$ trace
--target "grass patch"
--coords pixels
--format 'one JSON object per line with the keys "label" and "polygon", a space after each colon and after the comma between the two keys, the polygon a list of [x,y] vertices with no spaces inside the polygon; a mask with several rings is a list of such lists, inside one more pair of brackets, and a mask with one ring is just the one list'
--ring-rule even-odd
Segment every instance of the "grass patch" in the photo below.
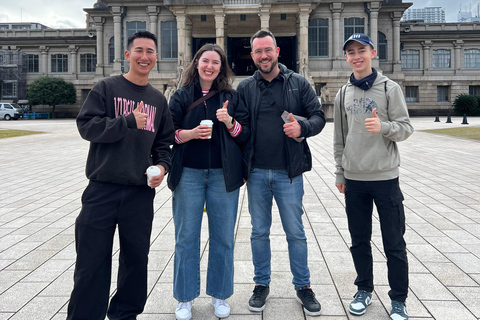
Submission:
{"label": "grass patch", "polygon": [[4,130],[0,129],[0,139],[5,138],[20,136],[36,134],[40,134],[44,132],[31,131],[19,130],[14,130],[8,129]]}
{"label": "grass patch", "polygon": [[457,128],[439,129],[427,130],[423,130],[421,131],[438,134],[447,135],[459,138],[475,140],[480,141],[480,127],[455,127]]}

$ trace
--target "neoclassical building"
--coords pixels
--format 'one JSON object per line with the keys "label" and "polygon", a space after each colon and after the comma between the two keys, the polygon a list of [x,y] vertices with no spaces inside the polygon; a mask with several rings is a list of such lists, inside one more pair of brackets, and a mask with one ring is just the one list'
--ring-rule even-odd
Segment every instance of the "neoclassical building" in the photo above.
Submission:
{"label": "neoclassical building", "polygon": [[[325,0],[212,0],[208,1],[188,0],[99,0],[89,8],[83,8],[88,16],[88,28],[81,29],[0,30],[0,53],[15,50],[25,54],[27,84],[43,75],[62,77],[75,84],[78,94],[77,105],[58,108],[61,116],[72,116],[76,114],[89,91],[100,78],[127,72],[129,67],[123,56],[128,37],[139,30],[147,30],[156,34],[159,40],[157,65],[151,74],[150,82],[169,97],[182,80],[182,73],[199,47],[208,42],[214,42],[224,47],[230,65],[237,75],[236,82],[253,73],[254,68],[250,55],[249,37],[261,28],[270,30],[275,34],[280,51],[280,62],[307,77],[327,106],[333,99],[337,91],[347,80],[351,72],[342,52],[343,42],[353,33],[362,32],[370,35],[378,51],[374,66],[403,87],[411,114],[433,114],[439,111],[445,113],[449,111],[456,96],[461,93],[480,94],[480,23],[451,23],[433,24],[401,22],[403,12],[413,4],[397,0],[371,1],[347,0],[343,1]],[[19,92],[18,99],[24,99],[23,93]],[[0,76],[2,72],[2,60],[0,56]]]}

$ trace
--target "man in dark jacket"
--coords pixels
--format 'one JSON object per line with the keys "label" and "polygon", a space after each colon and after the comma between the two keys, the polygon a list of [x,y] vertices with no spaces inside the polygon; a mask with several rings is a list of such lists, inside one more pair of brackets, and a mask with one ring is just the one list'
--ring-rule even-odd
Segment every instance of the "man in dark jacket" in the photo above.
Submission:
{"label": "man in dark jacket", "polygon": [[307,244],[302,219],[303,178],[302,173],[311,169],[311,154],[305,138],[318,134],[325,125],[325,118],[318,99],[313,89],[304,77],[289,70],[283,65],[278,63],[279,52],[274,35],[270,31],[261,30],[251,37],[252,58],[258,70],[250,77],[242,81],[237,89],[250,112],[251,122],[251,136],[244,153],[250,214],[252,226],[251,243],[255,275],[254,280],[256,285],[249,303],[249,310],[254,311],[262,311],[268,298],[271,269],[270,265],[271,253],[269,236],[271,224],[272,199],[275,198],[287,238],[291,270],[298,301],[303,305],[305,313],[311,316],[318,316],[321,312],[321,307],[310,287],[310,276],[307,260]]}

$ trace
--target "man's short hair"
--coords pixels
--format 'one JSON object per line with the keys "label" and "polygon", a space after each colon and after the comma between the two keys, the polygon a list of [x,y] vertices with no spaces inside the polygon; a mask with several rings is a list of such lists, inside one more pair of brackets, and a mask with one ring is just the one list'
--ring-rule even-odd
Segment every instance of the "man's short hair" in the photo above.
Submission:
{"label": "man's short hair", "polygon": [[253,51],[253,43],[254,39],[259,38],[263,38],[269,36],[273,39],[273,42],[276,49],[277,45],[275,37],[272,32],[263,29],[258,31],[251,37],[250,42],[250,44]]}
{"label": "man's short hair", "polygon": [[145,38],[153,40],[155,44],[155,48],[157,48],[158,44],[157,37],[152,33],[148,31],[139,31],[137,32],[128,38],[127,47],[129,51],[135,39],[140,38]]}

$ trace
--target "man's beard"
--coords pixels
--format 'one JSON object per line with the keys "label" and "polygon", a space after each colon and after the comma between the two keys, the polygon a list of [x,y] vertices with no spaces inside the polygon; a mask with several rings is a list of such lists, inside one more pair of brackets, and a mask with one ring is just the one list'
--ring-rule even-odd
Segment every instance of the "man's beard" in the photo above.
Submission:
{"label": "man's beard", "polygon": [[272,72],[274,68],[278,65],[278,59],[274,59],[276,60],[272,60],[271,67],[266,70],[262,69],[261,66],[261,62],[257,64],[256,62],[255,64],[256,66],[258,70],[259,70],[263,73],[268,74]]}

